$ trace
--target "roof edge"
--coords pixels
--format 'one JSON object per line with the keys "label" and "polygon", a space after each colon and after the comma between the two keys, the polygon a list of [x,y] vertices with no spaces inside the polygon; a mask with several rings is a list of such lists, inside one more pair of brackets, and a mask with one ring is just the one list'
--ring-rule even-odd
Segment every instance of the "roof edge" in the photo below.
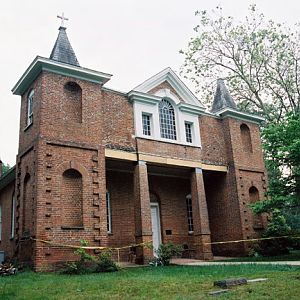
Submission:
{"label": "roof edge", "polygon": [[62,75],[69,76],[88,81],[101,84],[105,84],[113,76],[110,74],[101,72],[86,68],[76,66],[56,61],[46,58],[39,56],[37,56],[29,66],[15,85],[12,89],[13,94],[18,95],[22,95],[39,74],[40,72],[44,70],[58,74]]}
{"label": "roof edge", "polygon": [[225,108],[215,112],[215,114],[220,116],[222,118],[230,117],[243,120],[249,121],[253,123],[260,124],[265,121],[265,118],[260,116],[244,112],[236,110],[229,108]]}
{"label": "roof edge", "polygon": [[14,166],[8,170],[5,174],[0,177],[0,192],[3,189],[8,185],[15,180],[16,176],[16,166]]}

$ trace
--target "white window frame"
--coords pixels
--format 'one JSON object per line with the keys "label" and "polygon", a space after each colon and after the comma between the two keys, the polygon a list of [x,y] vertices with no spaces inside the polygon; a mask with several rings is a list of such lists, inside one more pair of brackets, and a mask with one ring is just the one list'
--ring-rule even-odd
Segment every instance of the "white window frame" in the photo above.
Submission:
{"label": "white window frame", "polygon": [[[143,135],[147,137],[151,137],[153,133],[152,118],[152,114],[144,112],[142,112],[142,129]],[[144,131],[144,116],[147,117],[149,117],[149,122],[150,124],[149,123],[150,130],[150,134],[145,134]]]}
{"label": "white window frame", "polygon": [[[185,121],[184,123],[185,131],[185,139],[187,143],[192,145],[194,141],[194,130],[193,126],[194,127],[192,122]],[[188,141],[187,130],[187,125],[191,127],[188,127],[191,129],[189,129],[190,131],[190,137],[191,141]]]}
{"label": "white window frame", "polygon": [[107,218],[107,233],[111,234],[112,232],[112,218],[111,201],[110,193],[108,190],[106,193],[106,202]]}
{"label": "white window frame", "polygon": [[[175,120],[177,140],[174,140],[161,137],[160,127],[159,112],[159,104],[160,100],[151,101],[134,100],[133,104],[134,112],[134,116],[135,136],[140,137],[146,139],[153,140],[175,144],[197,147],[201,147],[200,127],[199,120],[199,115],[181,110],[179,106],[181,102],[174,97],[172,98],[168,97],[166,99],[172,104],[175,114]],[[151,115],[151,136],[143,135],[142,117],[142,113]],[[185,126],[185,122],[193,123],[193,139],[192,143],[186,142]]]}
{"label": "white window frame", "polygon": [[[177,141],[178,137],[177,129],[176,112],[174,107],[171,101],[167,98],[163,98],[159,103],[158,105],[159,109],[159,115],[160,131],[160,135],[162,139]],[[169,107],[167,111],[163,111],[165,110],[161,108],[161,103],[166,103]]]}
{"label": "white window frame", "polygon": [[188,231],[190,234],[194,232],[194,227],[193,214],[192,203],[192,199],[191,194],[190,194],[186,196],[186,207],[187,215],[188,227]]}
{"label": "white window frame", "polygon": [[16,199],[15,194],[14,192],[12,199],[12,203],[11,210],[12,208],[11,215],[11,239],[15,238],[14,237],[15,225],[15,215]]}
{"label": "white window frame", "polygon": [[31,90],[27,97],[27,126],[31,125],[33,122],[33,104],[34,90]]}

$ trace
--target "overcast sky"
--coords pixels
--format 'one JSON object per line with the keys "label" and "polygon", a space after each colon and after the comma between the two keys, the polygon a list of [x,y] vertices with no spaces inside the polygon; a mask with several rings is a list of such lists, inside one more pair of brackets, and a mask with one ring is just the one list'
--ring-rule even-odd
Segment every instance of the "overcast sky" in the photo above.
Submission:
{"label": "overcast sky", "polygon": [[[197,19],[194,15],[194,11],[203,9],[210,10],[221,4],[224,13],[241,19],[246,15],[248,6],[255,1],[241,0],[144,0],[84,0],[42,0],[18,0],[1,1],[0,9],[0,64],[1,68],[0,79],[0,157],[4,162],[14,165],[18,148],[20,97],[12,95],[11,89],[32,61],[37,55],[49,57],[57,36],[60,23],[56,16],[63,11],[70,20],[66,23],[67,29],[67,34],[81,66],[108,73],[114,74],[107,86],[126,92],[156,73],[169,66],[178,73],[184,58],[178,53],[180,49],[185,48],[190,38],[193,34],[193,28],[197,23]],[[285,22],[290,25],[299,22],[299,14],[300,2],[296,0],[256,0],[257,6],[267,17],[279,22]]]}

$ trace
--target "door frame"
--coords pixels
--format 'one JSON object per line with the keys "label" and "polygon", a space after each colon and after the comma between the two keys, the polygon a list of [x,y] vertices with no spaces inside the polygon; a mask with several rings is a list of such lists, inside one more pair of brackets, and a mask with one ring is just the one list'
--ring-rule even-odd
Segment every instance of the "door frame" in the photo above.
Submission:
{"label": "door frame", "polygon": [[[150,205],[150,209],[152,209],[152,207],[155,207],[157,212],[157,219],[158,227],[157,225],[158,237],[158,245],[159,247],[162,242],[161,225],[160,211],[159,204],[158,202],[151,202]],[[151,214],[151,226],[152,224],[152,212]],[[154,249],[153,247],[153,252],[155,255]],[[153,236],[152,234],[152,238],[153,240]]]}

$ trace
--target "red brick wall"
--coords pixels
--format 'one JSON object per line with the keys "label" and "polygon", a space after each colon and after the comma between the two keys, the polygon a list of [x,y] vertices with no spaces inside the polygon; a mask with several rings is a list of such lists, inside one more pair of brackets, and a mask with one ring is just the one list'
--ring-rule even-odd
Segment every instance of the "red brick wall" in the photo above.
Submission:
{"label": "red brick wall", "polygon": [[[101,89],[101,85],[43,71],[32,86],[35,90],[33,109],[33,124],[24,131],[26,125],[27,91],[22,98],[20,128],[20,144],[17,168],[18,212],[18,236],[24,234],[22,224],[30,228],[30,235],[58,242],[78,244],[80,239],[87,239],[91,245],[124,245],[135,241],[133,175],[108,171],[106,182],[104,147],[133,151],[137,148],[140,153],[144,153],[169,157],[202,161],[206,163],[228,165],[230,170],[227,174],[216,179],[220,189],[215,189],[212,177],[205,180],[207,192],[209,214],[213,239],[230,239],[251,236],[257,233],[251,229],[251,219],[246,208],[249,186],[253,180],[261,196],[264,192],[266,183],[258,126],[248,122],[253,151],[246,155],[243,146],[240,127],[243,122],[231,119],[222,120],[205,116],[199,117],[202,148],[146,140],[134,137],[133,107],[126,97],[119,93]],[[177,178],[149,176],[150,189],[159,196],[161,211],[163,241],[172,240],[177,243],[189,243],[191,238],[187,233],[186,206],[185,197],[190,191],[189,180]],[[70,186],[63,181],[63,172],[71,168],[82,173],[82,219],[83,229],[63,229],[64,222],[74,226],[76,222],[71,224],[71,218],[64,218],[71,212],[66,201],[61,201]],[[19,250],[25,261],[34,261],[38,269],[42,269],[44,264],[73,258],[72,250],[47,247],[39,243],[35,245],[31,242]],[[113,215],[113,235],[107,235],[106,220],[106,183],[111,192]],[[65,90],[64,85],[71,81],[80,86],[82,93],[75,95]],[[24,177],[30,173],[30,183],[24,190]],[[164,83],[150,92],[163,88],[171,88]],[[172,230],[172,236],[165,235],[166,228]],[[77,191],[74,186],[71,191]]]}
{"label": "red brick wall", "polygon": [[70,227],[78,227],[83,226],[83,193],[82,174],[78,171],[74,169],[68,169],[62,174],[61,185],[61,195],[60,199],[63,204],[63,213],[62,211],[63,216],[62,225]]}
{"label": "red brick wall", "polygon": [[6,186],[0,193],[0,204],[2,212],[2,231],[0,245],[0,251],[5,251],[5,255],[6,259],[11,258],[13,257],[14,253],[15,246],[15,242],[12,238],[11,240],[12,210],[12,201],[14,193],[15,181],[13,181],[13,182]]}
{"label": "red brick wall", "polygon": [[184,99],[182,99],[174,88],[166,81],[163,82],[154,88],[149,91],[148,93],[150,94],[154,94],[158,91],[162,89],[168,89],[174,94],[183,102],[185,102]]}
{"label": "red brick wall", "polygon": [[139,153],[168,157],[180,159],[195,160],[201,160],[201,149],[197,147],[178,145],[171,143],[156,141],[149,140],[140,138],[136,138],[137,146]]}
{"label": "red brick wall", "polygon": [[202,161],[207,163],[220,165],[226,165],[228,162],[226,151],[226,141],[224,136],[222,120],[206,116],[201,116],[199,119],[200,129],[200,133],[202,148]]}
{"label": "red brick wall", "polygon": [[[149,175],[149,184],[150,192],[154,193],[159,200],[160,215],[161,221],[162,242],[165,243],[171,241],[177,244],[192,244],[192,236],[188,236],[188,226],[186,202],[186,197],[190,192],[190,180],[186,179],[167,177],[155,176]],[[172,234],[167,236],[166,230],[171,230]]]}

